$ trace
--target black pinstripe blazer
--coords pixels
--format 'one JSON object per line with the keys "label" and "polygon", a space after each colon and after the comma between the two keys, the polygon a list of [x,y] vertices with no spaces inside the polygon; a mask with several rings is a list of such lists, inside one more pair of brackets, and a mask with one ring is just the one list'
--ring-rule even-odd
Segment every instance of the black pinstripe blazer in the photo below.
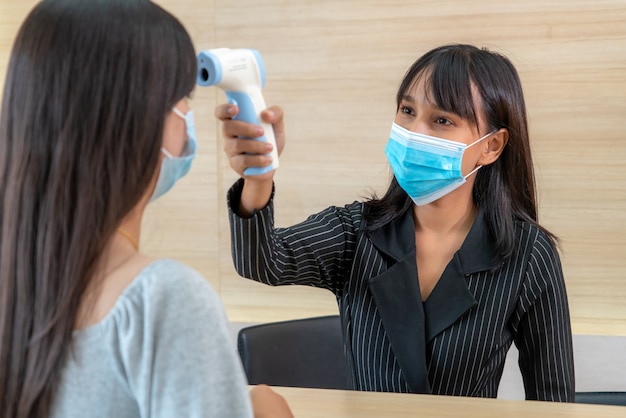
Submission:
{"label": "black pinstripe blazer", "polygon": [[413,219],[410,212],[370,234],[363,229],[363,203],[356,202],[342,207],[331,207],[292,227],[274,228],[272,199],[267,207],[246,219],[238,217],[231,208],[238,206],[242,183],[240,179],[228,193],[233,258],[237,272],[241,275],[269,285],[299,284],[325,288],[336,294],[342,321],[345,352],[351,370],[353,387],[358,390],[427,393],[496,398],[507,352],[514,341],[519,350],[519,362],[527,399],[562,401],[574,401],[574,372],[571,331],[567,299],[559,256],[550,239],[534,226],[519,221],[516,228],[517,252],[501,266],[494,264],[494,245],[480,211],[462,246],[448,265],[427,300],[422,303],[417,276]]}

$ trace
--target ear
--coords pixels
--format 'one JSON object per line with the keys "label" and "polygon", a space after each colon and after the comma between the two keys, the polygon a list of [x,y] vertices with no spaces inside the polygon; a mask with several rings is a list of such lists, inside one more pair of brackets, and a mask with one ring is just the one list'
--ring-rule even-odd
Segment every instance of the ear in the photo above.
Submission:
{"label": "ear", "polygon": [[486,139],[485,143],[482,147],[482,153],[480,158],[477,163],[479,165],[487,165],[491,164],[497,160],[501,154],[505,147],[508,141],[509,134],[507,129],[501,128],[496,132]]}

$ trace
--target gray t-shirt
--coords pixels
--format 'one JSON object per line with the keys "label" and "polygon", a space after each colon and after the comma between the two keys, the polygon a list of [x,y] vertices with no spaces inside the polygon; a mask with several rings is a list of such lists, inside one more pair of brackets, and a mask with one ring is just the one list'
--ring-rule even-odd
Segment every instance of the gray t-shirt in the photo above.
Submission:
{"label": "gray t-shirt", "polygon": [[253,417],[245,376],[228,329],[227,320],[220,300],[208,282],[196,271],[174,260],[162,259],[152,263],[143,270],[125,290],[107,316],[99,323],[74,333],[73,345],[56,394],[51,417],[73,418],[100,417],[128,418],[149,417]]}

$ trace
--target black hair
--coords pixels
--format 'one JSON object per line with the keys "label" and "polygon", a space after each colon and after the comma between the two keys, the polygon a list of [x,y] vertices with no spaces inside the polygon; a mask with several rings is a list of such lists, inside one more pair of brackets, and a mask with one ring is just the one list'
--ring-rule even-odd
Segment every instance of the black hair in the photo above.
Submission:
{"label": "black hair", "polygon": [[43,417],[49,415],[54,393],[69,348],[79,306],[107,244],[120,223],[147,192],[157,169],[166,113],[181,99],[190,94],[195,84],[197,65],[191,39],[179,21],[154,3],[144,0],[46,0],[37,4],[22,24],[13,47],[5,84],[0,119],[0,300],[0,407],[2,417]]}
{"label": "black hair", "polygon": [[[495,239],[498,258],[503,261],[513,253],[515,246],[515,221],[524,221],[536,225],[550,236],[556,238],[538,224],[534,173],[528,133],[527,118],[522,88],[518,73],[509,59],[500,54],[470,45],[454,44],[436,48],[423,55],[408,70],[401,83],[397,93],[397,108],[410,87],[422,77],[426,77],[425,82],[429,89],[428,93],[439,108],[456,114],[478,126],[478,112],[483,112],[489,133],[503,128],[508,131],[508,141],[501,155],[494,163],[482,167],[477,173],[473,188],[473,198],[476,204],[484,210],[490,232]],[[411,208],[413,202],[394,177],[383,197],[379,199],[374,195],[366,204],[366,224],[368,230],[374,230],[393,220]],[[473,84],[480,95],[481,109],[476,109],[472,88]]]}

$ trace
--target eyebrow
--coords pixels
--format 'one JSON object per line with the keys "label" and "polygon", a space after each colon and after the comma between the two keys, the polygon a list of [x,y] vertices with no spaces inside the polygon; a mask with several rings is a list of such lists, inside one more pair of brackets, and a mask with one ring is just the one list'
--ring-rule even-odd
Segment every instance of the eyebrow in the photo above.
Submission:
{"label": "eyebrow", "polygon": [[[456,113],[455,112],[446,110],[437,105],[438,104],[434,102],[427,98],[427,104],[431,107],[438,111],[453,115],[455,115],[460,117],[461,116]],[[416,101],[415,97],[408,94],[405,94],[402,96],[402,100],[413,104],[417,102]]]}

